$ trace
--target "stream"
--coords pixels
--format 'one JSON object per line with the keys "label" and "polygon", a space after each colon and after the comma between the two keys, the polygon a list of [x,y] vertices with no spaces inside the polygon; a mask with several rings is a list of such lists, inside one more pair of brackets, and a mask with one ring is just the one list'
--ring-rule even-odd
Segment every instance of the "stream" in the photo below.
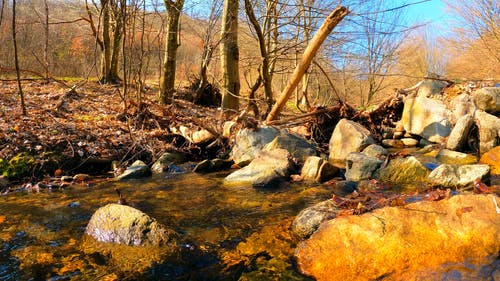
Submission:
{"label": "stream", "polygon": [[[63,190],[45,190],[39,193],[16,192],[0,197],[0,280],[236,280],[312,280],[297,271],[293,256],[298,240],[290,234],[290,226],[294,218],[302,209],[331,197],[333,192],[332,187],[324,184],[287,183],[272,190],[259,189],[248,186],[224,186],[222,182],[227,173],[216,173],[205,175],[186,173],[171,175],[156,175],[151,178],[121,182],[109,181],[89,186],[75,185]],[[114,188],[119,188],[129,202],[135,207],[155,218],[164,225],[180,234],[179,250],[173,254],[165,249],[97,244],[83,234],[90,217],[99,207],[119,201]],[[458,271],[469,271],[469,274],[460,276],[474,276],[475,280],[491,280],[482,278],[481,269],[462,268]],[[436,278],[454,276],[438,274]],[[487,266],[498,266],[498,261]]]}
{"label": "stream", "polygon": [[[289,229],[295,215],[305,207],[330,197],[333,192],[325,185],[310,186],[286,184],[273,190],[256,189],[252,187],[225,187],[221,184],[225,174],[203,175],[189,173],[166,176],[159,175],[147,179],[122,182],[105,182],[90,187],[75,185],[63,190],[43,191],[39,193],[16,192],[0,198],[0,280],[125,280],[150,279],[179,280],[226,280],[230,279],[251,280],[310,280],[296,271],[293,259],[293,253],[297,240],[291,236]],[[89,246],[83,234],[90,217],[99,207],[119,201],[114,189],[118,187],[131,204],[181,234],[183,241],[180,245],[181,250],[174,259],[156,259],[163,254],[152,249],[123,246],[104,254],[93,246]]]}

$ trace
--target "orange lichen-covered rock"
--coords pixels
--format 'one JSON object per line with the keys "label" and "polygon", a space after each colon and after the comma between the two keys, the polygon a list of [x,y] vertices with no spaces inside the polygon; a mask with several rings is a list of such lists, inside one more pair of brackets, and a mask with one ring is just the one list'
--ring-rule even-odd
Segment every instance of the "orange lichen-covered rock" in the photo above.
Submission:
{"label": "orange lichen-covered rock", "polygon": [[498,146],[488,151],[488,152],[482,155],[479,162],[483,164],[488,164],[490,167],[490,173],[493,174],[500,174],[500,146]]}

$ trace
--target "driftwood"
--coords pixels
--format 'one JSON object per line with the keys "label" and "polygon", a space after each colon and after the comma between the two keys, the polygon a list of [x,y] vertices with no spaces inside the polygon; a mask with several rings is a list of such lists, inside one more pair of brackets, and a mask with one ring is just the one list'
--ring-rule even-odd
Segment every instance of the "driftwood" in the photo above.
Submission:
{"label": "driftwood", "polygon": [[309,43],[304,52],[302,59],[295,69],[289,82],[267,116],[266,122],[271,122],[277,117],[293,92],[298,85],[302,77],[309,67],[321,45],[334,28],[349,12],[348,8],[341,6],[339,6],[330,14]]}

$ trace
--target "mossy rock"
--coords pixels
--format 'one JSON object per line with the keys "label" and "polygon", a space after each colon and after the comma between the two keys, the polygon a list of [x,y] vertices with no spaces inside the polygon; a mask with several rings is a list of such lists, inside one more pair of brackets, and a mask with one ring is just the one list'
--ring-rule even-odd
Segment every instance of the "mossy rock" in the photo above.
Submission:
{"label": "mossy rock", "polygon": [[30,176],[33,168],[36,162],[35,158],[31,156],[26,153],[21,153],[7,161],[4,159],[0,159],[0,171],[3,176],[10,178],[20,178]]}

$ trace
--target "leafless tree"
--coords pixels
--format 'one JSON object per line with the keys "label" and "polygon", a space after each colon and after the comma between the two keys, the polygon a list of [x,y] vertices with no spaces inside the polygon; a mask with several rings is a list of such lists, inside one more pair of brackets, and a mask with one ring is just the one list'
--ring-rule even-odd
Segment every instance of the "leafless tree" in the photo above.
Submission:
{"label": "leafless tree", "polygon": [[26,109],[24,95],[21,83],[20,71],[18,55],[17,41],[16,34],[16,0],[12,0],[12,36],[14,49],[14,53],[15,67],[16,71],[18,88],[21,102],[21,106],[22,114],[25,115],[27,114]]}
{"label": "leafless tree", "polygon": [[240,89],[239,68],[238,28],[238,0],[224,0],[222,20],[221,41],[221,64],[223,80],[222,87],[222,102],[221,107],[226,113],[232,111],[238,111],[239,105],[239,100],[238,98]]}

